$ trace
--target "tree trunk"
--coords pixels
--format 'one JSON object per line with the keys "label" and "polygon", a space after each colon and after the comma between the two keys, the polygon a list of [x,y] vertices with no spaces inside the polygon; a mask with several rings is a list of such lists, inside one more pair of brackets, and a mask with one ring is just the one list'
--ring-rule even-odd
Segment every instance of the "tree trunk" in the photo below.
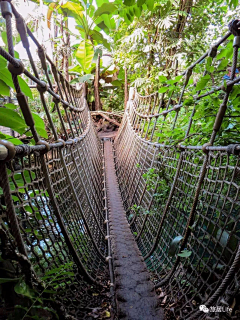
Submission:
{"label": "tree trunk", "polygon": [[94,88],[95,104],[95,110],[101,110],[101,105],[99,91],[99,84],[100,68],[100,56],[98,53],[98,57],[96,65],[96,70],[94,84]]}

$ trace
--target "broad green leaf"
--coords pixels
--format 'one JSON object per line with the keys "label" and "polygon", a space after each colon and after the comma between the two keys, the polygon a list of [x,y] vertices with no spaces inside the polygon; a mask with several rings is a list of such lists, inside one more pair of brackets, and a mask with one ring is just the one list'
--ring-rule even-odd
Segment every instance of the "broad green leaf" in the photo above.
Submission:
{"label": "broad green leaf", "polygon": [[0,69],[0,79],[4,81],[6,84],[12,88],[14,88],[14,85],[12,79],[11,74],[7,68],[3,68],[5,69]]}
{"label": "broad green leaf", "polygon": [[19,76],[18,75],[19,84],[22,92],[31,99],[33,99],[32,92],[25,80]]}
{"label": "broad green leaf", "polygon": [[123,4],[124,2],[124,5],[129,6],[131,6],[135,4],[135,0],[124,0]]}
{"label": "broad green leaf", "polygon": [[[116,26],[115,19],[109,15],[105,14],[104,14],[101,16],[104,22],[104,23],[109,30],[115,30],[116,28]],[[104,32],[106,29],[105,27]]]}
{"label": "broad green leaf", "polygon": [[125,22],[129,21],[127,22],[132,23],[134,18],[134,15],[131,14],[129,10],[128,10],[126,11],[125,12]]}
{"label": "broad green leaf", "polygon": [[206,75],[202,77],[201,78],[197,83],[196,88],[196,90],[201,90],[205,88],[207,84],[210,79],[211,78],[209,74]]}
{"label": "broad green leaf", "polygon": [[94,75],[90,74],[87,74],[78,79],[80,81],[77,81],[82,83],[83,82],[90,82],[91,83],[94,78]]}
{"label": "broad green leaf", "polygon": [[114,80],[114,81],[110,83],[114,86],[122,86],[123,82],[122,82],[118,80]]}
{"label": "broad green leaf", "polygon": [[96,27],[94,28],[98,31],[105,30],[103,31],[107,34],[109,34],[109,30],[107,26],[103,20],[102,22],[102,18],[101,20],[100,18],[101,22],[97,23]]}
{"label": "broad green leaf", "polygon": [[0,108],[0,125],[3,126],[8,127],[15,131],[16,131],[21,134],[23,134],[25,130],[26,126],[24,119],[19,116],[18,113],[12,110],[4,108]]}
{"label": "broad green leaf", "polygon": [[134,13],[137,18],[140,18],[142,10],[141,11],[141,7],[139,7],[135,5],[136,6],[133,6]]}
{"label": "broad green leaf", "polygon": [[2,80],[0,80],[0,95],[6,96],[10,96],[10,90],[9,86],[7,86],[5,82]]}
{"label": "broad green leaf", "polygon": [[226,69],[226,68],[228,64],[228,59],[224,58],[219,65],[217,70],[222,70]]}
{"label": "broad green leaf", "polygon": [[7,60],[0,55],[0,69],[3,69],[7,67]]}
{"label": "broad green leaf", "polygon": [[31,207],[32,206],[26,205],[25,204],[24,208],[26,212],[28,212],[32,213],[33,211]]}
{"label": "broad green leaf", "polygon": [[101,58],[102,56],[102,49],[98,48],[95,48],[94,55],[92,62],[92,63],[96,63],[97,62],[98,54],[99,54]]}
{"label": "broad green leaf", "polygon": [[146,0],[137,0],[137,6],[140,7],[144,4]]}
{"label": "broad green leaf", "polygon": [[96,11],[94,15],[95,19],[96,18],[102,15],[103,14],[109,14],[113,13],[116,9],[116,7],[114,3],[103,3]]}
{"label": "broad green leaf", "polygon": [[109,3],[108,0],[96,0],[97,7],[99,7],[104,3]]}
{"label": "broad green leaf", "polygon": [[89,40],[83,40],[80,44],[77,50],[76,54],[76,58],[81,65],[84,71],[88,69],[90,66],[94,55],[94,51],[93,46]]}
{"label": "broad green leaf", "polygon": [[178,75],[180,76],[176,76],[174,79],[174,81],[175,83],[181,80],[183,77],[182,75]]}
{"label": "broad green leaf", "polygon": [[152,11],[154,7],[154,0],[146,0],[145,3],[147,6],[148,10]]}
{"label": "broad green leaf", "polygon": [[[4,81],[10,87],[15,89],[12,79],[12,78],[11,74],[7,68],[3,68],[5,69],[0,69],[0,79]],[[25,95],[32,99],[33,99],[32,93],[31,90],[25,81],[19,76],[18,77],[18,78],[21,90]]]}
{"label": "broad green leaf", "polygon": [[48,135],[45,129],[45,125],[43,119],[38,115],[34,113],[32,113],[33,118],[35,123],[35,126],[39,134],[43,137],[47,139],[48,137]]}
{"label": "broad green leaf", "polygon": [[69,74],[70,72],[73,73],[71,72],[76,73],[82,74],[83,71],[81,66],[80,65],[76,65],[75,67],[69,69]]}
{"label": "broad green leaf", "polygon": [[99,32],[96,30],[92,30],[90,33],[90,34],[95,41],[97,41],[98,44],[101,43],[108,49],[110,50],[110,45],[100,32]]}
{"label": "broad green leaf", "polygon": [[226,57],[226,55],[230,49],[228,48],[224,48],[224,50],[223,48],[217,56],[216,59],[219,60]]}
{"label": "broad green leaf", "polygon": [[7,33],[4,31],[2,31],[1,34],[2,39],[5,45],[7,45],[8,44],[7,39]]}
{"label": "broad green leaf", "polygon": [[160,93],[164,93],[168,91],[169,89],[169,87],[162,87],[157,91]]}
{"label": "broad green leaf", "polygon": [[34,297],[33,293],[33,289],[32,291],[23,280],[21,280],[15,285],[14,289],[17,294],[20,294],[29,298],[33,298]]}
{"label": "broad green leaf", "polygon": [[1,131],[0,133],[0,139],[3,139],[8,141],[14,144],[15,145],[20,145],[24,143],[20,140],[9,135],[5,134],[4,135]]}
{"label": "broad green leaf", "polygon": [[186,258],[190,256],[192,253],[192,251],[184,250],[182,252],[178,254],[178,256]]}
{"label": "broad green leaf", "polygon": [[19,198],[16,196],[12,195],[12,200],[15,201],[19,201]]}
{"label": "broad green leaf", "polygon": [[3,105],[8,109],[10,109],[14,110],[19,106],[12,104],[14,103],[7,103]]}
{"label": "broad green leaf", "polygon": [[162,83],[168,80],[167,77],[166,77],[162,75],[159,76],[159,81]]}
{"label": "broad green leaf", "polygon": [[84,8],[79,4],[68,1],[69,2],[67,2],[61,6],[61,8],[64,14],[67,16],[75,18],[76,20],[77,21],[81,23],[82,20],[80,19],[84,16],[83,15]]}
{"label": "broad green leaf", "polygon": [[182,236],[178,236],[174,238],[171,243],[169,247],[168,254],[170,256],[174,256],[179,246],[180,241],[184,238]]}

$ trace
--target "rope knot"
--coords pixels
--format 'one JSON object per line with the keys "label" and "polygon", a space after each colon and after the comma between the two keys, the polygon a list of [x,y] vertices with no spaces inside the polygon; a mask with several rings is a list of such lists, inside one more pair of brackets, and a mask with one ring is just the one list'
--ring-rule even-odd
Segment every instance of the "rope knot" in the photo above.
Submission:
{"label": "rope knot", "polygon": [[239,20],[235,19],[237,20],[232,20],[228,25],[229,31],[235,36],[240,36],[240,25],[238,26],[239,21],[240,23],[240,20]]}

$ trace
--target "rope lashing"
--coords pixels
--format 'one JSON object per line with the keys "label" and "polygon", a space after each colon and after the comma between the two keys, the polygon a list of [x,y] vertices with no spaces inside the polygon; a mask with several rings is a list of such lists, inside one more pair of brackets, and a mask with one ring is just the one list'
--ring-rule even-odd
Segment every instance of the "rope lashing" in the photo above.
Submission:
{"label": "rope lashing", "polygon": [[228,25],[229,31],[235,36],[240,36],[240,20],[234,19],[236,20],[232,20]]}

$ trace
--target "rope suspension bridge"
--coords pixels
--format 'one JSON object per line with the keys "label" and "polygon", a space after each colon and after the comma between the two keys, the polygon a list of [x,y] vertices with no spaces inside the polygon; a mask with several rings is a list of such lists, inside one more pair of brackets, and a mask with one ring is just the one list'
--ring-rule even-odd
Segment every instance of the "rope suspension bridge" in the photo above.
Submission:
{"label": "rope suspension bridge", "polygon": [[[219,145],[219,134],[232,104],[231,93],[238,85],[240,78],[235,78],[240,37],[236,22],[232,23],[230,31],[184,72],[180,82],[174,81],[171,93],[167,95],[168,86],[159,93],[143,96],[132,88],[120,129],[115,139],[99,139],[92,122],[86,99],[87,91],[84,85],[78,90],[67,81],[38,42],[12,4],[6,1],[1,1],[2,16],[6,21],[8,52],[0,47],[0,55],[8,61],[8,68],[12,75],[19,107],[35,143],[15,146],[6,140],[0,140],[0,248],[2,260],[8,265],[7,277],[2,271],[1,279],[8,278],[8,282],[2,282],[2,297],[1,304],[5,309],[5,318],[18,306],[23,318],[31,318],[33,309],[32,300],[45,307],[44,311],[54,310],[53,316],[63,319],[90,319],[89,310],[99,304],[98,297],[93,295],[94,290],[109,289],[117,310],[116,318],[135,319],[164,319],[163,306],[168,310],[166,317],[174,319],[218,319],[219,311],[215,306],[228,308],[225,316],[234,316],[231,310],[239,300],[240,230],[239,218],[240,208],[240,165],[239,160],[240,144]],[[213,68],[219,47],[231,38],[233,33],[231,80],[204,90],[199,89],[189,103],[189,90],[194,70],[203,70],[203,76],[209,75],[209,65],[204,63],[210,56]],[[40,139],[27,99],[18,83],[21,74],[35,82],[54,142],[47,142]],[[195,116],[202,100],[217,95],[221,100],[216,114],[212,115],[213,133],[203,145],[190,144],[198,124]],[[14,20],[31,65],[30,71],[15,57],[12,33],[12,20]],[[3,301],[14,285],[20,296],[31,297],[31,303],[24,301],[21,309],[19,300]],[[48,103],[50,97],[54,105],[54,116],[60,120],[65,140],[59,139]],[[30,39],[37,49],[44,76],[41,80],[30,49]],[[185,133],[180,141],[175,141],[174,134],[180,131]]]}

